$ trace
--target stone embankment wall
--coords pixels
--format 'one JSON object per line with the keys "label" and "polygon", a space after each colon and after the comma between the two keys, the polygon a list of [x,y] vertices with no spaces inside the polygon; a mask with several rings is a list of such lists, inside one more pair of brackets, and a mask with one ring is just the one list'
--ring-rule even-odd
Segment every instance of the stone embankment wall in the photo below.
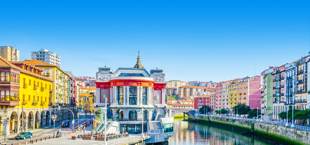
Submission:
{"label": "stone embankment wall", "polygon": [[299,142],[299,143],[310,144],[310,132],[282,126],[277,125],[273,124],[264,123],[251,121],[242,120],[230,119],[228,118],[216,117],[201,116],[197,118],[197,121],[206,121],[219,123],[228,124],[234,126],[238,126],[243,128],[247,128],[253,130],[254,128],[254,132],[260,135],[266,135],[272,139],[277,139],[283,141],[287,140],[287,139]]}

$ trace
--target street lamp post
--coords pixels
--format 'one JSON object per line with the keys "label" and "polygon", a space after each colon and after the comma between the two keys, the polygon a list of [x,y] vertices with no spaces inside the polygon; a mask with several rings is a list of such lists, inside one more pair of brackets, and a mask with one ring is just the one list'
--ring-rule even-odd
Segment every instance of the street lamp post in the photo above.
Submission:
{"label": "street lamp post", "polygon": [[[54,129],[53,134],[55,138],[55,123],[57,116],[58,115],[52,115],[51,117],[54,123]],[[55,111],[55,113],[56,113],[56,112]]]}
{"label": "street lamp post", "polygon": [[258,116],[258,106],[257,109],[257,121],[259,121]]}
{"label": "street lamp post", "polygon": [[286,118],[286,126],[289,126],[288,121],[288,105],[286,108],[287,115]]}
{"label": "street lamp post", "polygon": [[106,96],[105,103],[105,130],[104,128],[105,132],[105,145],[107,145],[106,136],[106,131],[107,131],[106,127],[107,119],[106,120],[107,116],[107,98]]}
{"label": "street lamp post", "polygon": [[262,107],[260,111],[261,117],[260,115],[260,120],[262,123]]}
{"label": "street lamp post", "polygon": [[144,137],[143,130],[143,118],[144,120],[143,108],[142,109],[142,137]]}
{"label": "street lamp post", "polygon": [[5,118],[3,123],[5,124],[3,124],[5,129],[4,134],[4,144],[6,142],[7,132],[7,128],[6,128],[9,123],[8,119],[9,121],[9,118]]}
{"label": "street lamp post", "polygon": [[237,109],[237,112],[239,118],[238,109],[237,107]]}
{"label": "street lamp post", "polygon": [[79,115],[81,114],[77,113],[78,121],[78,131],[79,129]]}
{"label": "street lamp post", "polygon": [[296,106],[292,106],[292,122],[291,127],[294,128],[294,107]]}

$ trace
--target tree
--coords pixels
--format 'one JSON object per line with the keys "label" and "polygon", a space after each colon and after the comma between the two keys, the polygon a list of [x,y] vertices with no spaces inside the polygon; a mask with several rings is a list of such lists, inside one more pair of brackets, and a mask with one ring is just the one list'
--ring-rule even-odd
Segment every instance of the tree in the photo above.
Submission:
{"label": "tree", "polygon": [[201,114],[205,114],[211,111],[211,108],[208,106],[205,105],[203,106],[199,109],[199,111]]}
{"label": "tree", "polygon": [[222,109],[220,110],[216,110],[215,113],[218,114],[226,114],[228,111],[226,109]]}
{"label": "tree", "polygon": [[251,111],[250,107],[244,104],[238,104],[237,106],[233,107],[233,113],[241,115],[247,114],[250,110]]}
{"label": "tree", "polygon": [[310,118],[310,109],[305,109],[307,110],[301,110],[295,113],[294,111],[294,119],[303,120],[303,125],[305,125],[306,121],[306,120]]}
{"label": "tree", "polygon": [[[257,109],[255,108],[251,110],[247,113],[249,115],[247,116],[251,118],[252,117],[257,117]],[[261,114],[261,110],[259,108],[258,110],[258,114]]]}
{"label": "tree", "polygon": [[[284,111],[278,114],[278,115],[280,119],[287,119],[287,111]],[[292,119],[292,109],[289,109],[288,112],[288,119]],[[294,108],[294,119],[296,119],[296,117],[295,117],[298,112],[300,112],[300,110],[295,110]]]}
{"label": "tree", "polygon": [[228,111],[225,109],[221,109],[220,112],[220,114],[227,114]]}

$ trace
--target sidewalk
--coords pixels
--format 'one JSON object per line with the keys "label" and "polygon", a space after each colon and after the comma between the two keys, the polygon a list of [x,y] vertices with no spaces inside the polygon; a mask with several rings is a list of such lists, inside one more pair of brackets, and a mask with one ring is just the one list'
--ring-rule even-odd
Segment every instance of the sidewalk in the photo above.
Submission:
{"label": "sidewalk", "polygon": [[[33,133],[33,137],[35,137],[39,136],[43,134],[50,134],[52,135],[54,130],[54,126],[52,126],[54,125],[38,129],[31,130],[27,130],[32,133]],[[17,134],[11,134],[7,136],[6,137],[7,141],[10,142],[18,142],[14,139]],[[82,118],[84,119],[79,119],[79,123],[81,124],[85,122],[85,121],[89,121],[89,119],[87,118]],[[58,129],[62,129],[61,127],[61,123],[57,123],[59,124],[56,124],[55,129],[58,130]],[[79,127],[78,126],[78,119],[75,119],[76,124],[75,122],[74,127],[75,128]],[[0,142],[3,142],[4,140],[4,136],[0,136]],[[72,128],[65,128],[69,130]],[[65,133],[67,131],[61,131]]]}

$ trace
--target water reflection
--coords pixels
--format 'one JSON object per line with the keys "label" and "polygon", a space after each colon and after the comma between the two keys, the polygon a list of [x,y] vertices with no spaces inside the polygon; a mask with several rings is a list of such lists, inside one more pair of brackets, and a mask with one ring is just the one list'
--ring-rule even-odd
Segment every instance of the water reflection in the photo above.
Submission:
{"label": "water reflection", "polygon": [[206,125],[190,122],[179,120],[174,120],[174,136],[170,138],[169,139],[169,145],[194,145],[192,144],[199,145],[201,144],[206,145],[267,145],[267,143],[266,142],[241,135],[241,133],[232,129],[233,128],[225,129],[218,126],[217,127],[213,127]]}

